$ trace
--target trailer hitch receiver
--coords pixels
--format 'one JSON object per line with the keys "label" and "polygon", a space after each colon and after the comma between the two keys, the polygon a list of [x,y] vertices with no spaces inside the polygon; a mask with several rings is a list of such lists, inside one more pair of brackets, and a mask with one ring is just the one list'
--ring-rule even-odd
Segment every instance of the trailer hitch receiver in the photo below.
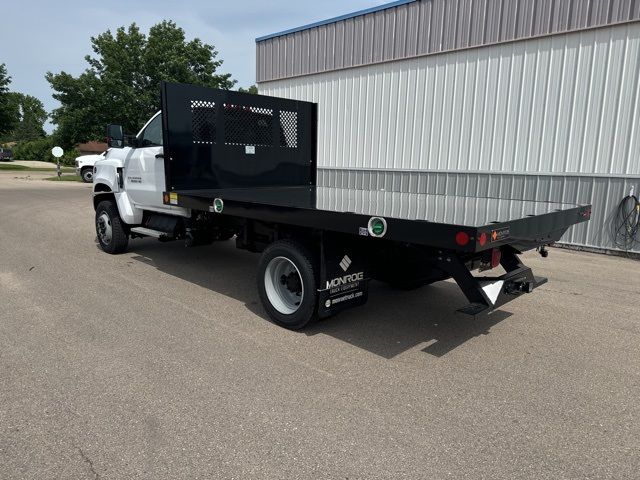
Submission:
{"label": "trailer hitch receiver", "polygon": [[518,295],[522,293],[531,293],[534,288],[534,283],[523,278],[506,282],[504,288],[505,293],[512,295]]}

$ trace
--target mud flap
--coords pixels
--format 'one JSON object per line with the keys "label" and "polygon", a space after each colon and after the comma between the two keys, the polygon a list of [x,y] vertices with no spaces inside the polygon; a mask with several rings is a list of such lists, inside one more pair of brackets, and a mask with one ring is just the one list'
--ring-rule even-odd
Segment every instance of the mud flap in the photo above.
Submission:
{"label": "mud flap", "polygon": [[362,244],[356,245],[350,236],[323,232],[321,243],[321,256],[318,295],[318,314],[319,318],[325,318],[345,309],[365,304],[368,297],[369,270],[367,262],[367,255],[362,252]]}

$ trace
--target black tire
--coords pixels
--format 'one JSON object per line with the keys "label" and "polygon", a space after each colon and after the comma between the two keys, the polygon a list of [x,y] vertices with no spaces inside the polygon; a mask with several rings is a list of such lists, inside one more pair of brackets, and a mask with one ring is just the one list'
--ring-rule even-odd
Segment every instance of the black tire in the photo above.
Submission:
{"label": "black tire", "polygon": [[[117,207],[113,201],[106,200],[99,203],[96,209],[95,220],[97,237],[102,250],[110,254],[118,254],[124,252],[127,247],[129,238],[119,214]],[[110,239],[106,238],[109,237],[101,231],[102,228],[110,228]],[[105,222],[104,226],[101,222]]]}
{"label": "black tire", "polygon": [[[263,253],[258,266],[257,285],[260,298],[263,305],[272,320],[277,324],[288,329],[297,330],[304,327],[317,318],[317,278],[314,257],[307,248],[298,242],[287,240],[280,240],[269,245]],[[274,293],[273,288],[268,285],[269,281],[267,271],[273,272],[273,263],[270,268],[271,260],[282,262],[282,257],[294,265],[298,273],[302,289],[301,300],[294,312],[286,313],[273,304],[268,293],[268,288],[273,298]],[[285,279],[280,282],[286,289],[290,288]]]}
{"label": "black tire", "polygon": [[84,183],[92,183],[93,181],[93,168],[83,168],[81,171],[81,177]]}

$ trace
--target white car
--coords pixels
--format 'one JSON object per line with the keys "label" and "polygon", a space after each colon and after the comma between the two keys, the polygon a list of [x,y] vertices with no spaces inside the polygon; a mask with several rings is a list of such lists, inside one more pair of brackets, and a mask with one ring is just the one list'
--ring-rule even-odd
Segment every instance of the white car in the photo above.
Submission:
{"label": "white car", "polygon": [[93,178],[94,168],[96,161],[104,159],[107,151],[100,154],[85,155],[77,157],[75,161],[76,170],[76,174],[81,176],[83,181],[86,183],[93,183]]}

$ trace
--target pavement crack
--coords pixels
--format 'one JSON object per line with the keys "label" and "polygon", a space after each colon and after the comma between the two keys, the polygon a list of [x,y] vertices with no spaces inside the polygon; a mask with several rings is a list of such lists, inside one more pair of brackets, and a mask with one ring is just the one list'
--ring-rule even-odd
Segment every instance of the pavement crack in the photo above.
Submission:
{"label": "pavement crack", "polygon": [[84,462],[88,465],[91,472],[96,480],[100,479],[99,475],[96,471],[93,462],[80,447],[76,447],[80,454]]}

